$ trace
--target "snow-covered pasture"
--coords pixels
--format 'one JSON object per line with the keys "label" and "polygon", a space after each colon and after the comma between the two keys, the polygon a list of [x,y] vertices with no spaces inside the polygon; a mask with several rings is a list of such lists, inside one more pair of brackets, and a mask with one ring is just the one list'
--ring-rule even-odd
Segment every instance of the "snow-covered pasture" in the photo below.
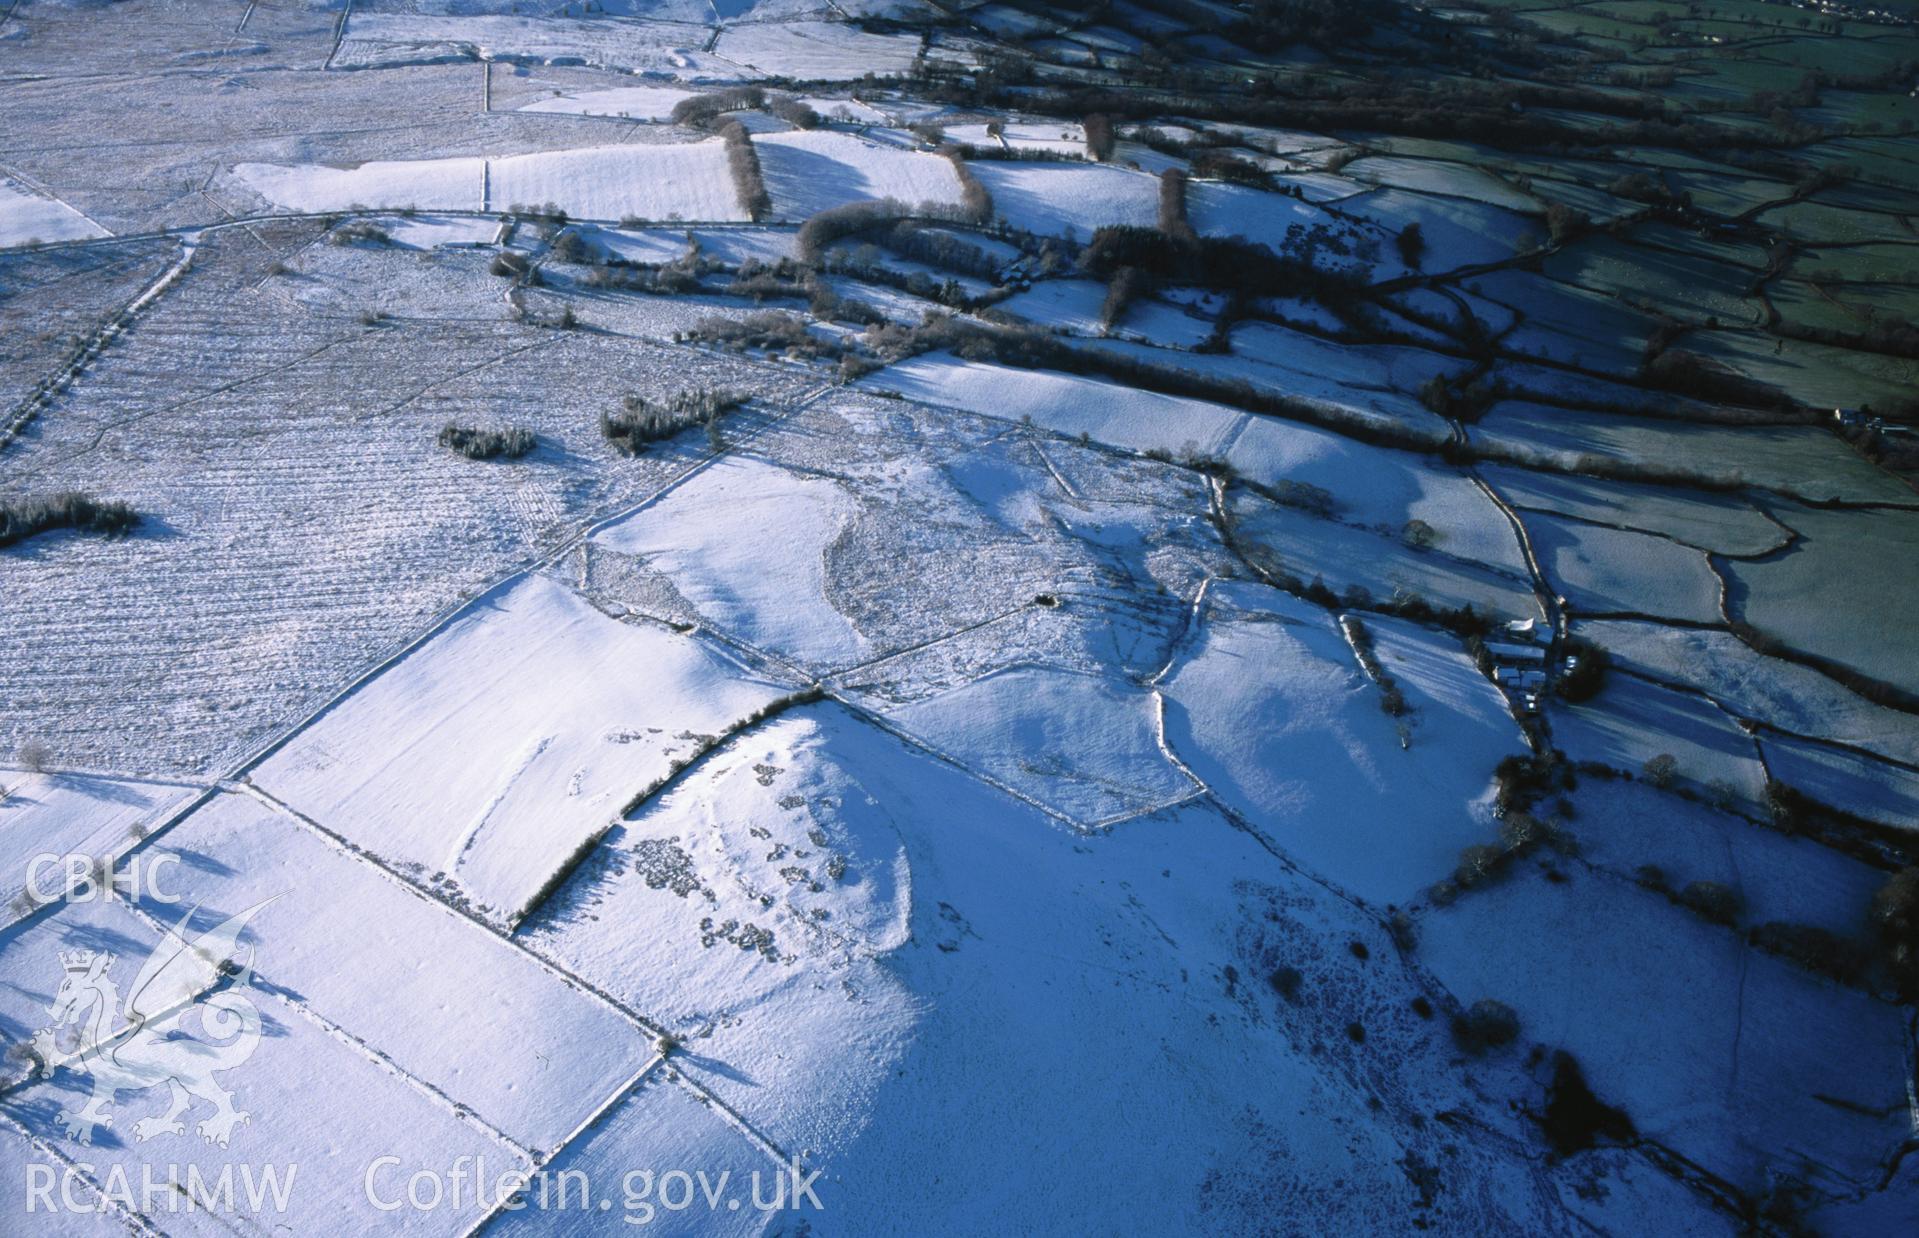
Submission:
{"label": "snow-covered pasture", "polygon": [[522,112],[621,118],[652,121],[666,121],[676,105],[698,92],[678,87],[664,86],[627,86],[588,90],[557,91],[522,105],[515,110]]}
{"label": "snow-covered pasture", "polygon": [[1418,549],[1406,542],[1400,530],[1383,531],[1327,519],[1296,507],[1277,504],[1253,494],[1235,496],[1236,536],[1258,557],[1264,571],[1289,574],[1306,583],[1318,579],[1338,594],[1358,587],[1373,601],[1417,598],[1439,608],[1458,609],[1470,605],[1480,614],[1515,619],[1540,618],[1540,603],[1524,572],[1448,554],[1443,542],[1433,549]]}
{"label": "snow-covered pasture", "polygon": [[1575,761],[1595,761],[1638,776],[1655,757],[1672,756],[1678,784],[1748,803],[1763,803],[1766,775],[1752,738],[1710,700],[1645,681],[1621,676],[1610,680],[1598,696],[1581,704],[1553,705],[1551,715],[1556,743]]}
{"label": "snow-covered pasture", "polygon": [[555,205],[576,218],[611,220],[632,217],[648,220],[740,221],[746,219],[727,167],[725,151],[717,140],[687,143],[661,143],[587,147],[496,158],[456,157],[406,161],[376,161],[349,168],[309,165],[240,164],[233,170],[240,181],[277,207],[311,213],[364,208],[416,208],[500,212],[519,206]]}
{"label": "snow-covered pasture", "polygon": [[1746,945],[1740,936],[1623,879],[1589,874],[1554,883],[1530,868],[1420,920],[1420,958],[1455,993],[1504,1001],[1516,1011],[1525,1038],[1571,1052],[1598,1097],[1622,1108],[1638,1130],[1746,1191],[1762,1190],[1778,1165],[1791,1162],[1824,1189],[1856,1192],[1880,1181],[1879,1150],[1894,1144],[1905,1124],[1903,1018],[1895,1007],[1810,974]]}
{"label": "snow-covered pasture", "polygon": [[1653,533],[1708,552],[1742,556],[1759,555],[1785,546],[1791,533],[1748,501],[1734,496],[1533,471],[1505,465],[1483,464],[1479,474],[1516,507],[1551,512],[1566,517]]}
{"label": "snow-covered pasture", "polygon": [[1859,502],[1913,503],[1913,491],[1866,461],[1825,429],[1808,426],[1724,426],[1610,413],[1595,413],[1510,399],[1497,405],[1469,430],[1473,439],[1545,455],[1572,465],[1589,453],[1651,468],[1669,468],[1681,461],[1712,477],[1733,478],[1822,502],[1835,498]]}
{"label": "snow-covered pasture", "polygon": [[1342,633],[1325,611],[1264,587],[1226,583],[1210,590],[1180,657],[1164,680],[1166,746],[1224,803],[1258,825],[1274,845],[1321,877],[1376,904],[1408,900],[1451,871],[1460,851],[1494,833],[1487,807],[1492,766],[1522,745],[1503,698],[1456,645],[1412,626],[1368,617],[1382,656],[1411,707],[1404,719],[1389,717]]}
{"label": "snow-covered pasture", "polygon": [[[706,645],[652,624],[621,623],[551,579],[533,575],[485,595],[422,646],[356,691],[266,761],[253,776],[260,785],[299,811],[496,922],[515,924],[580,847],[613,820],[625,803],[697,752],[699,735],[715,735],[792,688],[758,676]],[[645,668],[632,676],[608,676],[607,667]]]}
{"label": "snow-covered pasture", "polygon": [[1637,614],[1701,623],[1720,622],[1719,583],[1704,554],[1696,549],[1646,533],[1531,513],[1524,520],[1546,573],[1574,612],[1586,614]]}
{"label": "snow-covered pasture", "polygon": [[777,218],[798,222],[831,207],[857,201],[892,199],[911,205],[928,202],[952,206],[960,201],[960,185],[951,163],[939,155],[877,143],[837,131],[817,130],[762,134],[753,140]]}
{"label": "snow-covered pasture", "polygon": [[648,570],[664,575],[696,611],[731,636],[814,668],[847,665],[864,659],[870,644],[828,600],[825,555],[858,508],[854,492],[832,480],[781,469],[745,455],[731,455],[672,491],[657,503],[598,532],[594,544],[633,557]]}
{"label": "snow-covered pasture", "polygon": [[192,784],[116,779],[76,772],[0,771],[0,868],[0,920],[14,920],[29,908],[16,900],[32,884],[31,898],[34,903],[56,897],[98,860],[118,857],[133,849],[144,834],[200,792]]}
{"label": "snow-covered pasture", "polygon": [[[806,388],[807,378],[615,335],[445,317],[446,302],[369,328],[354,304],[316,314],[284,294],[319,282],[267,270],[319,236],[313,225],[278,224],[220,233],[203,243],[193,268],[0,455],[0,482],[10,492],[79,489],[130,502],[144,522],[122,542],[55,533],[7,550],[8,589],[0,590],[0,752],[39,737],[56,764],[163,774],[213,773],[274,735],[471,592],[554,548],[587,521],[613,514],[669,482],[707,451],[697,434],[629,461],[602,441],[596,419],[629,392],[662,393],[703,382],[758,393],[774,406]],[[453,419],[478,426],[527,425],[541,440],[533,455],[509,467],[465,460],[432,440]],[[480,258],[456,249],[437,256],[386,247],[393,277]],[[479,265],[466,278],[500,316],[498,286]],[[319,246],[329,261],[350,261],[357,249]]]}
{"label": "snow-covered pasture", "polygon": [[784,77],[804,81],[854,81],[870,73],[884,76],[903,75],[911,71],[921,52],[922,37],[907,32],[884,34],[863,30],[849,23],[814,21],[773,22],[761,21],[725,25],[712,51],[718,56],[756,71],[759,76]]}
{"label": "snow-covered pasture", "polygon": [[[1780,504],[1773,513],[1802,536],[1789,551],[1761,559],[1726,563],[1740,616],[1798,649],[1821,655],[1912,692],[1919,692],[1919,625],[1913,622],[1919,576],[1910,566],[1919,560],[1919,512],[1887,509],[1845,511]],[[1846,450],[1834,440],[1835,450]]]}
{"label": "snow-covered pasture", "polygon": [[61,201],[34,193],[0,176],[0,249],[34,243],[92,239],[109,235],[107,230]]}
{"label": "snow-covered pasture", "polygon": [[1813,736],[1911,764],[1919,764],[1919,717],[1869,702],[1813,668],[1760,654],[1729,632],[1631,621],[1597,621],[1578,624],[1579,631],[1607,649],[1614,665],[1659,680],[1704,691],[1733,711],[1789,733]]}
{"label": "snow-covered pasture", "polygon": [[998,163],[981,161],[971,168],[991,195],[998,215],[1013,227],[1038,234],[1064,236],[1085,243],[1099,227],[1110,225],[1153,227],[1157,220],[1159,187],[1155,176],[1106,165],[1069,163]]}

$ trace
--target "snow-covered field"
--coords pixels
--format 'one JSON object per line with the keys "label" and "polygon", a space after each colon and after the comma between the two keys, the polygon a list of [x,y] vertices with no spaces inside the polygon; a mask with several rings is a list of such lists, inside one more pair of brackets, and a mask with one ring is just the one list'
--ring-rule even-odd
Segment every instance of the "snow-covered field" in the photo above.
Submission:
{"label": "snow-covered field", "polygon": [[110,235],[106,230],[65,203],[33,193],[0,176],[0,248],[40,243],[98,238]]}
{"label": "snow-covered field", "polygon": [[517,110],[523,112],[627,118],[639,120],[662,121],[667,119],[675,105],[697,93],[683,88],[663,86],[636,86],[555,93],[520,106]]}
{"label": "snow-covered field", "polygon": [[1525,520],[1547,572],[1574,612],[1587,615],[1636,614],[1711,624],[1719,620],[1719,583],[1704,554],[1695,549],[1640,532],[1533,514]]}
{"label": "snow-covered field", "polygon": [[842,22],[801,22],[749,22],[725,26],[713,48],[715,55],[744,66],[765,77],[785,77],[807,81],[854,80],[868,73],[883,75],[908,73],[920,53],[922,39],[910,33],[885,34],[863,31]]}
{"label": "snow-covered field", "polygon": [[343,169],[317,165],[292,166],[243,164],[233,169],[238,180],[276,206],[304,212],[403,207],[503,212],[513,207],[555,205],[576,218],[611,220],[634,217],[646,220],[734,221],[747,219],[728,174],[724,150],[717,141],[670,144],[633,144],[563,150],[493,159],[462,157],[417,161],[384,161]]}
{"label": "snow-covered field", "polygon": [[[720,653],[669,631],[607,617],[555,582],[535,576],[483,596],[427,643],[351,695],[262,765],[254,778],[268,792],[305,815],[329,822],[345,838],[495,922],[516,924],[572,854],[615,816],[636,789],[663,778],[694,751],[697,735],[718,734],[780,694],[781,688],[747,672]],[[618,664],[646,668],[636,680],[608,679],[604,669]],[[514,702],[514,713],[468,707],[476,699]]]}
{"label": "snow-covered field", "polygon": [[927,202],[951,205],[960,201],[959,183],[950,163],[942,157],[926,152],[904,150],[833,131],[818,130],[809,132],[769,133],[755,139],[755,145],[777,217],[799,222],[824,209],[854,201],[892,199],[911,205]]}
{"label": "snow-covered field", "polygon": [[993,199],[997,215],[1013,227],[1040,234],[1065,236],[1084,243],[1098,227],[1109,225],[1153,227],[1157,218],[1158,184],[1154,176],[1104,165],[1035,163],[981,163],[973,169]]}

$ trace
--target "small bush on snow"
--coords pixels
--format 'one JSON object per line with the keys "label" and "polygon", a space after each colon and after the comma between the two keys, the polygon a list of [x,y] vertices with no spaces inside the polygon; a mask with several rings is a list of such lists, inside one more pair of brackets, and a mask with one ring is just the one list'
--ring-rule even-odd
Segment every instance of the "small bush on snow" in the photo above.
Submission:
{"label": "small bush on snow", "polygon": [[715,389],[679,391],[661,402],[637,394],[623,398],[621,411],[613,414],[602,414],[600,423],[603,436],[625,455],[637,455],[649,443],[670,437],[697,424],[708,425],[710,438],[717,437],[717,419],[724,413],[744,403],[748,397],[743,393]]}
{"label": "small bush on snow", "polygon": [[1497,1000],[1483,999],[1453,1018],[1451,1028],[1454,1039],[1461,1049],[1475,1056],[1512,1042],[1519,1033],[1519,1020],[1512,1008]]}
{"label": "small bush on snow", "polygon": [[122,537],[137,525],[139,517],[128,504],[116,501],[101,501],[77,492],[68,492],[49,499],[21,500],[0,504],[0,547],[9,546],[45,532],[66,529],[113,538]]}
{"label": "small bush on snow", "polygon": [[437,440],[439,444],[471,459],[484,460],[499,458],[517,459],[529,453],[538,441],[531,430],[516,426],[500,429],[487,429],[468,427],[449,422],[440,432]]}

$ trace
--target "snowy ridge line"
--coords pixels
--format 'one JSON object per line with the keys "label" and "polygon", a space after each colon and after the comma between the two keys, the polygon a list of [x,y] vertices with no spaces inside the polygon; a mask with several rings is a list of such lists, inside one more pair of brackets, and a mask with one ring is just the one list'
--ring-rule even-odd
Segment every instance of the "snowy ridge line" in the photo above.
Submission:
{"label": "snowy ridge line", "polygon": [[196,238],[184,238],[180,257],[135,298],[86,337],[67,361],[52,377],[42,380],[0,426],[0,451],[4,450],[34,418],[72,385],[98,356],[133,323],[137,316],[173,286],[189,269],[198,245]]}
{"label": "snowy ridge line", "polygon": [[[144,1214],[129,1208],[119,1199],[107,1195],[103,1186],[92,1174],[82,1169],[79,1163],[16,1121],[12,1116],[0,1110],[0,1124],[25,1139],[32,1148],[48,1159],[60,1164],[68,1177],[83,1182],[98,1199],[103,1209],[121,1221],[128,1233],[165,1238]],[[0,16],[0,24],[4,24],[4,16]]]}

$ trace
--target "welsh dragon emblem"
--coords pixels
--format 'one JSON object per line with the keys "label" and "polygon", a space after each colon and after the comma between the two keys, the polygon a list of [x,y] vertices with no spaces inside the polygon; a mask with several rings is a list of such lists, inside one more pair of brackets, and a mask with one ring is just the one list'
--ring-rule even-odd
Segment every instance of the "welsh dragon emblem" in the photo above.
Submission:
{"label": "welsh dragon emblem", "polygon": [[186,933],[191,910],[164,935],[143,964],[124,1000],[110,973],[117,956],[86,950],[61,953],[63,977],[49,1010],[54,1022],[34,1036],[31,1048],[45,1071],[61,1066],[92,1077],[92,1093],[84,1105],[63,1112],[60,1118],[70,1138],[91,1145],[96,1127],[114,1125],[110,1107],[121,1092],[143,1091],[165,1084],[170,1095],[166,1111],[135,1121],[132,1134],[140,1141],[185,1131],[181,1119],[196,1099],[210,1103],[215,1110],[197,1123],[197,1132],[210,1143],[226,1146],[236,1125],[248,1123],[248,1113],[235,1108],[233,1093],[216,1081],[216,1073],[233,1070],[250,1058],[261,1037],[260,1012],[244,991],[251,979],[251,947],[245,965],[236,967],[240,933],[265,902],[235,915],[189,941]]}

